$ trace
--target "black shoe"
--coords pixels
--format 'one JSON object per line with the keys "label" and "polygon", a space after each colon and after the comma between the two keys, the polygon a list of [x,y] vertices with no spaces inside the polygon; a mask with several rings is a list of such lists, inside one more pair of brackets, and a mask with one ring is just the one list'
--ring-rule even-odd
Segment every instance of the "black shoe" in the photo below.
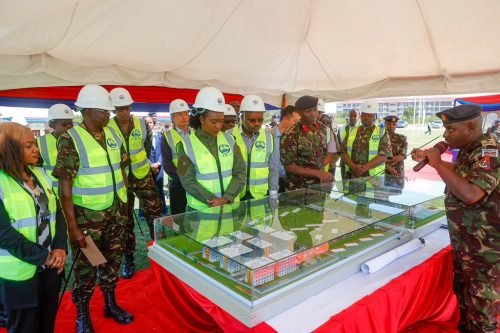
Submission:
{"label": "black shoe", "polygon": [[122,277],[125,279],[129,279],[132,278],[135,273],[135,266],[134,259],[133,255],[125,255],[124,258],[124,264],[122,273]]}
{"label": "black shoe", "polygon": [[117,322],[124,325],[132,323],[134,321],[134,317],[129,313],[125,311],[118,306],[116,302],[115,295],[114,291],[103,294],[105,303],[104,308],[104,316],[108,318],[113,318]]}
{"label": "black shoe", "polygon": [[0,305],[0,328],[6,328],[7,326],[7,318],[8,320],[7,312],[2,308],[4,307]]}
{"label": "black shoe", "polygon": [[77,309],[76,328],[76,332],[79,333],[94,333],[94,331],[90,317],[89,304],[88,300],[87,302],[80,301],[76,303]]}

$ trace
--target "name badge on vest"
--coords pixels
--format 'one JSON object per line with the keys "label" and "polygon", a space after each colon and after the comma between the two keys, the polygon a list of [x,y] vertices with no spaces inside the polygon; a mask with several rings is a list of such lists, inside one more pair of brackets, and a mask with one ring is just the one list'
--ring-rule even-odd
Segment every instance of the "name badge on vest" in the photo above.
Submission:
{"label": "name badge on vest", "polygon": [[227,144],[223,144],[219,145],[219,150],[220,152],[224,157],[228,155],[231,151],[231,149],[229,145]]}
{"label": "name badge on vest", "polygon": [[265,142],[260,140],[259,140],[255,142],[255,146],[258,151],[264,150],[266,146]]}
{"label": "name badge on vest", "polygon": [[107,144],[109,148],[114,149],[116,149],[118,145],[116,141],[112,138],[108,138],[106,141]]}
{"label": "name badge on vest", "polygon": [[482,155],[480,156],[484,157],[486,156],[493,157],[498,157],[498,149],[492,148],[488,148],[490,149],[482,149]]}

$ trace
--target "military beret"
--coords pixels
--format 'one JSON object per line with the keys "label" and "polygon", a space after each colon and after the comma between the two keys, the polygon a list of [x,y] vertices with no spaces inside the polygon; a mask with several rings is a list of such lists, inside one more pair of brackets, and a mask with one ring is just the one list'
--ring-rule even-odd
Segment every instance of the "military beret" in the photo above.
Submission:
{"label": "military beret", "polygon": [[461,105],[436,113],[436,116],[442,120],[444,124],[448,124],[460,122],[469,120],[477,118],[481,115],[481,106],[478,105],[466,104],[465,105]]}
{"label": "military beret", "polygon": [[383,118],[383,119],[388,122],[396,122],[400,119],[395,115],[389,115]]}
{"label": "military beret", "polygon": [[295,102],[295,107],[298,109],[302,109],[317,108],[318,104],[318,98],[316,97],[306,95],[301,97]]}

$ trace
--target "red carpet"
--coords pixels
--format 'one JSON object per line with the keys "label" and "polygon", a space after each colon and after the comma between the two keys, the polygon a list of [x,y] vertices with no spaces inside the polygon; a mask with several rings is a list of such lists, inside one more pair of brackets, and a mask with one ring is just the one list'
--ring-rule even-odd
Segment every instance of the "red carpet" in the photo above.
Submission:
{"label": "red carpet", "polygon": [[[150,268],[137,273],[132,280],[126,280],[120,279],[117,289],[117,298],[119,305],[133,314],[135,318],[135,322],[129,325],[121,325],[103,316],[103,299],[102,294],[97,287],[91,302],[90,308],[91,312],[93,325],[96,332],[117,333],[125,333],[129,332],[133,333],[172,332],[187,332],[187,330],[183,330],[169,314],[163,311],[164,299],[158,289],[154,275]],[[66,333],[75,331],[75,323],[76,309],[71,300],[71,292],[66,292],[57,317],[55,333]]]}

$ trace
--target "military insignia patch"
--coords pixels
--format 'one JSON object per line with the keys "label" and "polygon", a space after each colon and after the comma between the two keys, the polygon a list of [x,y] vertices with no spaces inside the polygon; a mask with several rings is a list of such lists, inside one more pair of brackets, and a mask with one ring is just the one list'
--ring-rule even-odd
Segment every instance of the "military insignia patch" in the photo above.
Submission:
{"label": "military insignia patch", "polygon": [[488,149],[482,149],[482,153],[481,156],[484,157],[486,156],[491,157],[498,157],[498,149],[492,148]]}
{"label": "military insignia patch", "polygon": [[478,166],[486,170],[490,170],[490,158],[489,156],[485,156],[485,157],[481,159],[478,163]]}

